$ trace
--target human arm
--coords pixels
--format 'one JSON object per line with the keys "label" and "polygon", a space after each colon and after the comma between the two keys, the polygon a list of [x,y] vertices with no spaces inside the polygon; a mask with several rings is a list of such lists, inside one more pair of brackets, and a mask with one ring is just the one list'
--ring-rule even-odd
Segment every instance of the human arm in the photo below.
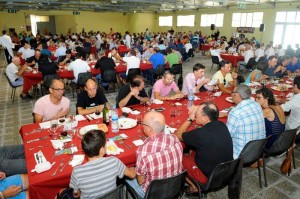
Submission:
{"label": "human arm", "polygon": [[0,172],[0,181],[6,178],[6,176],[4,172]]}
{"label": "human arm", "polygon": [[191,124],[195,119],[195,114],[197,110],[198,106],[194,106],[190,109],[189,114],[189,116],[182,124],[177,130],[176,132],[175,130],[175,134],[181,142],[182,140],[183,142],[182,135],[184,133],[185,133]]}
{"label": "human arm", "polygon": [[209,78],[206,78],[198,84],[197,85],[195,88],[195,91],[199,91],[199,90],[201,87],[211,81],[210,80]]}
{"label": "human arm", "polygon": [[81,107],[77,107],[77,110],[78,114],[83,115],[85,115],[93,113],[97,111],[101,112],[103,110],[104,106],[104,105],[101,104],[101,105],[96,106],[92,108],[86,108],[88,109]]}
{"label": "human arm", "polygon": [[238,74],[236,72],[232,72],[231,76],[233,80],[234,81],[229,81],[229,85],[232,87],[236,87],[237,85],[237,78]]}
{"label": "human arm", "polygon": [[17,195],[21,192],[22,192],[22,188],[20,184],[19,186],[14,185],[13,186],[9,186],[8,188],[3,191],[2,192],[3,198],[11,198]]}
{"label": "human arm", "polygon": [[22,76],[22,75],[24,72],[28,67],[28,66],[29,65],[25,64],[22,66],[21,67],[18,71],[19,72],[15,73],[16,75],[21,76]]}
{"label": "human arm", "polygon": [[[64,108],[60,108],[57,112],[56,115],[55,115],[51,118],[48,120],[53,120],[58,119],[67,115],[69,111],[69,108],[68,108],[65,110],[62,109]],[[42,115],[38,113],[34,113],[34,119],[35,123],[39,123],[43,121],[43,115]]]}
{"label": "human arm", "polygon": [[124,175],[130,178],[135,178],[136,176],[136,172],[134,167],[130,168],[126,167],[125,170]]}

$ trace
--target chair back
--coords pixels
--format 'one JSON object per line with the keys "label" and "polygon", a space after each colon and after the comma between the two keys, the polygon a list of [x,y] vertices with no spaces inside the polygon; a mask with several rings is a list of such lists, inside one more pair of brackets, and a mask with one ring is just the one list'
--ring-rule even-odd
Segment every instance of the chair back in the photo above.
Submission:
{"label": "chair back", "polygon": [[124,189],[124,185],[119,185],[118,187],[110,192],[99,198],[97,199],[123,199],[124,197],[124,192],[123,194]]}
{"label": "chair back", "polygon": [[141,74],[140,69],[141,68],[132,68],[128,70],[128,72],[126,80],[128,82],[130,82],[135,75],[140,75]]}
{"label": "chair back", "polygon": [[178,74],[182,74],[182,64],[173,64],[170,70],[171,73],[175,75]]}
{"label": "chair back", "polygon": [[43,84],[46,90],[50,90],[49,89],[51,85],[51,83],[53,79],[59,79],[59,76],[56,74],[47,74],[49,75],[45,75],[44,78],[43,82],[44,82]]}
{"label": "chair back", "polygon": [[254,65],[255,67],[256,62],[254,57],[253,57],[249,59],[247,64],[246,67],[248,69],[253,69]]}
{"label": "chair back", "polygon": [[267,155],[272,156],[276,156],[281,154],[285,152],[293,145],[297,130],[298,129],[293,129],[291,130],[287,130],[278,135],[277,137],[270,148],[268,149],[264,149],[264,151]]}
{"label": "chair back", "polygon": [[253,140],[248,142],[244,147],[240,154],[240,156],[243,156],[243,164],[246,165],[250,165],[258,160],[261,156],[263,152],[263,148],[264,148],[266,141],[267,143],[268,138],[263,138],[265,139]]}
{"label": "chair back", "polygon": [[257,62],[258,63],[262,61],[267,62],[268,61],[266,57],[267,56],[263,56],[259,58]]}
{"label": "chair back", "polygon": [[219,60],[218,56],[211,56],[212,60],[212,63],[215,64],[219,64]]}
{"label": "chair back", "polygon": [[[13,86],[12,83],[8,77],[6,73],[3,74],[6,76],[6,77],[10,86],[13,88],[17,87],[15,86]],[[20,84],[20,86],[21,86],[21,85]]]}
{"label": "chair back", "polygon": [[79,73],[78,76],[78,81],[77,83],[79,87],[84,87],[86,83],[87,80],[91,78],[92,78],[92,73],[90,72],[86,72],[84,73]]}
{"label": "chair back", "polygon": [[175,176],[163,179],[155,180],[152,181],[149,186],[144,198],[147,199],[170,199],[175,197],[176,196],[180,195],[181,191],[183,191],[184,181],[185,183],[185,178],[187,174],[187,171],[183,171],[183,172]]}
{"label": "chair back", "polygon": [[156,69],[155,70],[155,75],[160,76],[162,76],[164,74],[166,66],[165,68],[165,64],[160,64],[162,65],[157,65]]}
{"label": "chair back", "polygon": [[116,71],[114,70],[105,70],[102,75],[101,77],[103,81],[104,82],[108,83],[113,82],[117,82],[116,73]]}

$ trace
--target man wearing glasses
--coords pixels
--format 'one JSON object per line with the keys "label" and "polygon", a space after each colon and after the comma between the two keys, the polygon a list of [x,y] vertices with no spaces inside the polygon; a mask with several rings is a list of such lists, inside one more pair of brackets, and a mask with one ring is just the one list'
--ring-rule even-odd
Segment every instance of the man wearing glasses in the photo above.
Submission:
{"label": "man wearing glasses", "polygon": [[217,87],[224,93],[230,94],[231,92],[231,88],[237,86],[237,73],[234,72],[230,73],[231,69],[231,64],[229,61],[225,60],[224,60],[220,62],[220,70],[215,73],[212,78],[214,80],[218,81]]}
{"label": "man wearing glasses", "polygon": [[37,100],[34,106],[33,112],[34,114],[34,121],[37,122],[42,122],[57,119],[63,117],[67,115],[69,111],[70,101],[69,99],[63,96],[65,90],[64,83],[59,79],[53,79],[50,86],[49,90],[50,94],[44,96]]}
{"label": "man wearing glasses", "polygon": [[[184,96],[184,94],[180,91],[178,87],[174,81],[174,75],[169,72],[171,71],[166,71],[163,76],[162,79],[157,80],[154,85],[153,88],[152,95],[152,99],[167,100],[173,100],[179,98],[183,98]],[[175,93],[174,95],[170,95],[173,90]]]}

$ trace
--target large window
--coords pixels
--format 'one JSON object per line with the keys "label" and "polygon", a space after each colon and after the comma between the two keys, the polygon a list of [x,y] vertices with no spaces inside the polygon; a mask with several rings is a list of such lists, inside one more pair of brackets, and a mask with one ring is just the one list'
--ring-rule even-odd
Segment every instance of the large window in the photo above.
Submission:
{"label": "large window", "polygon": [[255,12],[253,13],[233,13],[232,18],[232,27],[260,27],[260,23],[261,25],[263,22],[263,12]]}
{"label": "large window", "polygon": [[173,17],[171,16],[160,16],[159,19],[159,26],[172,26]]}
{"label": "large window", "polygon": [[294,47],[295,49],[295,44],[300,44],[300,38],[298,34],[299,34],[300,30],[300,12],[295,11],[292,11],[288,12],[278,12],[276,13],[275,24],[275,28],[274,32],[273,41],[274,45],[282,44],[283,48],[287,48],[287,45],[291,45],[293,49]]}
{"label": "large window", "polygon": [[223,24],[224,14],[202,14],[201,17],[201,21],[200,26],[203,27],[208,27],[212,25],[210,24],[215,24],[216,27],[223,27]]}
{"label": "large window", "polygon": [[177,19],[177,26],[187,26],[192,27],[194,26],[195,16],[196,15],[186,15],[184,16],[178,16]]}

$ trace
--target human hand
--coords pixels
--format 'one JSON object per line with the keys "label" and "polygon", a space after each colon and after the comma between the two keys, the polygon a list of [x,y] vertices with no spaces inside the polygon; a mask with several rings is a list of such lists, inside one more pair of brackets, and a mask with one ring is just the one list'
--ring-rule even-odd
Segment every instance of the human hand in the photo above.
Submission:
{"label": "human hand", "polygon": [[0,180],[2,180],[6,178],[6,176],[4,172],[0,172]]}
{"label": "human hand", "polygon": [[188,114],[190,119],[194,120],[195,118],[196,112],[199,106],[192,106],[189,110]]}
{"label": "human hand", "polygon": [[11,198],[17,195],[21,192],[22,192],[22,188],[20,184],[20,186],[12,185],[14,186],[10,186],[2,192],[2,193],[5,199],[6,198]]}
{"label": "human hand", "polygon": [[210,78],[206,78],[204,82],[205,82],[206,85],[208,83],[212,80]]}
{"label": "human hand", "polygon": [[94,111],[100,111],[101,113],[102,109],[103,111],[104,105],[100,105],[95,107],[97,109]]}
{"label": "human hand", "polygon": [[139,94],[139,92],[138,88],[132,88],[130,93],[131,93],[132,96],[136,96],[136,98]]}
{"label": "human hand", "polygon": [[228,112],[219,112],[219,117],[224,117],[228,116]]}
{"label": "human hand", "polygon": [[68,108],[64,111],[63,112],[63,108],[60,108],[54,117],[56,119],[63,117],[67,115],[69,111],[69,108]]}
{"label": "human hand", "polygon": [[236,79],[238,75],[236,72],[232,72],[232,78]]}

